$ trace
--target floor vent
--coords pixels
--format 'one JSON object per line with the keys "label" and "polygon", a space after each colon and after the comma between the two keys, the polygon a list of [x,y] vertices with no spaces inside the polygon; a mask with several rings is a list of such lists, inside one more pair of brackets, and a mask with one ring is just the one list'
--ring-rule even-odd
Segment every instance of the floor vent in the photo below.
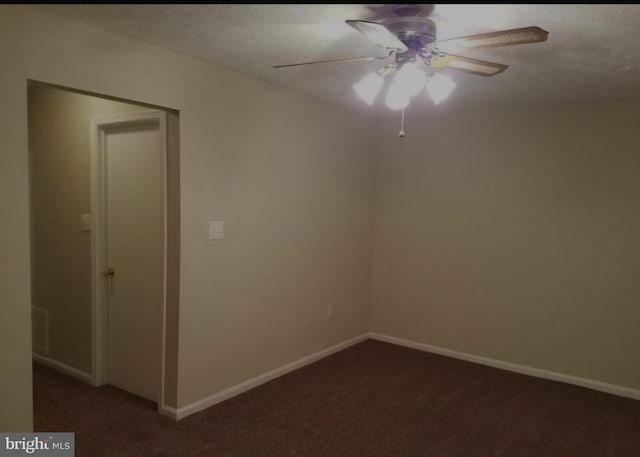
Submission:
{"label": "floor vent", "polygon": [[47,356],[49,355],[49,315],[48,311],[42,308],[32,307],[32,351]]}

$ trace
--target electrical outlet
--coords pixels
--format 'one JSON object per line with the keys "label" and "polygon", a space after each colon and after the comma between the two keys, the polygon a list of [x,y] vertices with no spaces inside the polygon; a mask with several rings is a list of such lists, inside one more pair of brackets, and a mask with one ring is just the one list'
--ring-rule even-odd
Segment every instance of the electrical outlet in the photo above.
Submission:
{"label": "electrical outlet", "polygon": [[333,305],[328,305],[326,311],[326,315],[328,319],[332,319],[333,317]]}

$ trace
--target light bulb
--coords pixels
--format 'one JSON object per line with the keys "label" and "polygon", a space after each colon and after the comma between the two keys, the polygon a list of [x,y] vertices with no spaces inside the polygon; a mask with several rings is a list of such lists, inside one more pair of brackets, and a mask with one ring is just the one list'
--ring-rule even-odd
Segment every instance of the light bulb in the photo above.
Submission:
{"label": "light bulb", "polygon": [[372,105],[382,88],[385,79],[376,72],[372,72],[363,77],[360,81],[353,85],[354,90],[360,98],[368,104]]}
{"label": "light bulb", "polygon": [[456,83],[449,77],[440,73],[435,73],[426,83],[426,90],[428,94],[433,101],[435,105],[437,105],[449,97],[456,85]]}
{"label": "light bulb", "polygon": [[384,103],[391,109],[395,110],[399,110],[407,107],[411,98],[419,93],[423,89],[426,79],[426,75],[422,69],[414,62],[409,62],[402,66],[395,75],[391,83]]}

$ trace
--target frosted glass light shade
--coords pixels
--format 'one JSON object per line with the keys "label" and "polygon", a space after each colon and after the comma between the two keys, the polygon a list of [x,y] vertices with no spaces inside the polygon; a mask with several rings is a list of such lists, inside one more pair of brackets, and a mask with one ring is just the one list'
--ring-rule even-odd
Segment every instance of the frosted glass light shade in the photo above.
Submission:
{"label": "frosted glass light shade", "polygon": [[376,72],[372,72],[363,77],[362,79],[353,85],[354,90],[360,98],[368,104],[372,105],[382,88],[384,82],[384,78]]}
{"label": "frosted glass light shade", "polygon": [[402,66],[393,80],[397,80],[397,84],[401,84],[405,95],[410,98],[416,95],[422,91],[424,87],[426,79],[426,73],[414,62],[409,62]]}
{"label": "frosted glass light shade", "polygon": [[435,105],[437,105],[449,97],[456,86],[456,83],[449,77],[440,73],[435,73],[426,83],[426,90],[428,94],[433,101]]}
{"label": "frosted glass light shade", "polygon": [[410,62],[405,64],[398,70],[391,83],[384,103],[392,110],[399,110],[407,107],[411,98],[419,93],[423,90],[425,84],[426,76],[425,72],[414,62]]}
{"label": "frosted glass light shade", "polygon": [[395,93],[390,90],[387,95],[385,99],[385,103],[387,107],[393,110],[400,110],[405,108],[409,105],[410,99],[406,97],[404,97],[399,93]]}

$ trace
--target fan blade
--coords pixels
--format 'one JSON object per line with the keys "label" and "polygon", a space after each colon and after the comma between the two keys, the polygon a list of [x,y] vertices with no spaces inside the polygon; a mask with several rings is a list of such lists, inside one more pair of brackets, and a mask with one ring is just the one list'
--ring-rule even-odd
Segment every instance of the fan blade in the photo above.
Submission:
{"label": "fan blade", "polygon": [[345,58],[331,59],[315,61],[299,63],[280,65],[273,66],[272,68],[280,68],[297,66],[308,65],[320,64],[324,63],[343,62],[347,62],[370,61],[379,59],[379,57],[371,56],[367,56],[365,57]]}
{"label": "fan blade", "polygon": [[407,46],[382,24],[374,22],[361,20],[346,20],[346,23],[363,34],[372,41],[379,46],[386,49],[395,50],[398,52],[404,52],[408,50]]}
{"label": "fan blade", "polygon": [[506,70],[508,67],[507,65],[486,61],[448,54],[434,58],[431,63],[431,66],[437,68],[459,70],[483,76],[492,76],[500,73]]}
{"label": "fan blade", "polygon": [[451,51],[459,51],[522,44],[546,41],[548,36],[548,32],[536,26],[526,27],[487,33],[438,41],[435,43],[438,49],[446,52]]}

